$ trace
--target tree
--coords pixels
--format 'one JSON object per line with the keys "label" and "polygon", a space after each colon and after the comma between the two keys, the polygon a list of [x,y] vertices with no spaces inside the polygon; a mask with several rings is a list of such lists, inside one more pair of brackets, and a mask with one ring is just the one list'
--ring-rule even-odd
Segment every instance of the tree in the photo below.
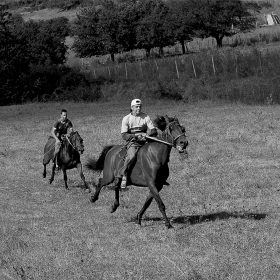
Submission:
{"label": "tree", "polygon": [[259,9],[259,5],[250,5],[250,2],[244,2],[240,0],[191,0],[189,4],[192,10],[193,17],[197,23],[196,31],[196,35],[200,37],[215,37],[218,47],[222,47],[222,41],[225,36],[231,36],[235,33],[232,32],[232,27],[239,31],[246,32],[255,28],[255,18],[252,13],[252,7],[255,11]]}
{"label": "tree", "polygon": [[144,0],[138,2],[139,9],[141,16],[136,29],[137,47],[142,48],[146,50],[147,55],[148,57],[152,48],[158,47],[160,51],[160,55],[163,55],[163,47],[173,45],[175,44],[174,27],[169,9],[162,0]]}
{"label": "tree", "polygon": [[[13,15],[7,12],[0,11],[0,104],[4,104],[18,103],[28,99],[32,99],[40,94],[42,90],[48,88],[50,92],[52,88],[48,85],[53,85],[54,76],[52,72],[60,73],[62,70],[56,71],[55,65],[61,65],[65,60],[67,49],[64,43],[65,37],[68,33],[67,28],[67,19],[57,19],[41,22],[24,22],[21,16],[17,15]],[[36,64],[42,70],[36,72]]]}
{"label": "tree", "polygon": [[61,17],[45,21],[29,21],[25,23],[23,32],[24,32],[26,36],[29,43],[29,47],[32,54],[31,63],[38,64],[62,64],[66,61],[67,47],[65,44],[65,38],[69,35],[68,18]]}
{"label": "tree", "polygon": [[189,7],[189,5],[187,1],[179,0],[168,1],[167,3],[169,7],[171,14],[172,21],[174,28],[174,34],[175,38],[181,45],[183,54],[186,54],[185,41],[191,41],[194,36],[195,24],[194,18],[192,16],[192,11]]}
{"label": "tree", "polygon": [[28,42],[26,38],[17,28],[17,24],[22,24],[20,17],[14,16],[8,12],[0,11],[0,95],[0,104],[5,105],[5,104],[14,103],[20,102],[20,94],[26,90],[26,78],[29,72],[29,66],[30,54],[28,46]]}
{"label": "tree", "polygon": [[119,35],[120,33],[120,24],[119,5],[110,0],[103,0],[101,5],[84,8],[78,15],[78,19],[74,22],[74,26],[72,32],[75,37],[72,49],[81,57],[87,57],[95,55],[101,55],[110,54],[113,62],[114,60],[114,55],[119,52],[125,49]]}

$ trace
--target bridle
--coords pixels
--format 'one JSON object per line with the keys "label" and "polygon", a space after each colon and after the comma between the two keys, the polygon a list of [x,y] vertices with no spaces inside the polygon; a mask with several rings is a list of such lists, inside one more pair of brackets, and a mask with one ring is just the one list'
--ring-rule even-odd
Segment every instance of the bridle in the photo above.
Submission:
{"label": "bridle", "polygon": [[[73,149],[79,152],[78,147],[73,145],[70,140],[67,134],[64,135],[69,144],[73,147]],[[75,133],[75,132],[74,131],[74,133]]]}
{"label": "bridle", "polygon": [[170,126],[174,123],[178,123],[178,124],[181,128],[181,126],[177,121],[173,121],[169,123],[168,123],[164,131],[162,132],[167,134],[169,135],[173,138],[172,141],[172,143],[166,142],[166,144],[168,144],[173,147],[176,148],[176,142],[178,138],[186,134],[185,133],[185,132],[182,133],[175,137],[172,134],[170,130]]}

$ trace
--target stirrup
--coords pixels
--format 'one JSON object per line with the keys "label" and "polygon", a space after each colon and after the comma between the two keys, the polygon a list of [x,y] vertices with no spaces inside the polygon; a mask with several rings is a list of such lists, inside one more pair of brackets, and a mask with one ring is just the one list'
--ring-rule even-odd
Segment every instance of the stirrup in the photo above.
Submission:
{"label": "stirrup", "polygon": [[126,176],[123,176],[121,184],[121,188],[124,189],[127,187],[127,180]]}

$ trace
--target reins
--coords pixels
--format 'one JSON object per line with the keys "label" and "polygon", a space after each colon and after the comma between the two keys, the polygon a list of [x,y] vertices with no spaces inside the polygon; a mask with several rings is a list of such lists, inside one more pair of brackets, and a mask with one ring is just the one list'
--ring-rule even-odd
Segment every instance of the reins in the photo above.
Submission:
{"label": "reins", "polygon": [[67,135],[65,135],[65,137],[69,143],[73,148],[74,150],[78,151],[77,148],[73,146],[73,145],[70,141]]}
{"label": "reins", "polygon": [[[74,150],[78,151],[76,147],[75,148],[66,134],[64,135],[67,140],[71,146],[72,146]],[[45,153],[44,152],[43,157],[51,151],[55,146],[55,144],[53,144],[49,150]]]}
{"label": "reins", "polygon": [[173,121],[169,123],[165,129],[163,133],[166,132],[167,134],[171,134],[169,135],[173,138],[172,142],[174,143],[170,143],[166,141],[158,141],[164,143],[173,147],[176,148],[175,143],[178,138],[186,134],[184,133],[182,133],[175,137],[173,137],[170,131],[170,125],[176,122],[174,121]]}

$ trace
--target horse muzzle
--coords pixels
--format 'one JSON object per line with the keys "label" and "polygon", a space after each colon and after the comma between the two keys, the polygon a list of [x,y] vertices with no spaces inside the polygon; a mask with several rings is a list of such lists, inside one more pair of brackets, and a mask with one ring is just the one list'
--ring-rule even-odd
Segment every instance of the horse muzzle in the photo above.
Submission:
{"label": "horse muzzle", "polygon": [[181,143],[181,145],[177,145],[176,148],[179,152],[180,153],[187,153],[186,149],[188,145],[188,142],[186,142],[182,145]]}
{"label": "horse muzzle", "polygon": [[177,149],[179,153],[183,153],[187,150],[185,148],[181,146],[177,146],[176,149]]}
{"label": "horse muzzle", "polygon": [[85,147],[81,146],[77,148],[81,155],[82,153],[83,155],[84,149],[84,148]]}

